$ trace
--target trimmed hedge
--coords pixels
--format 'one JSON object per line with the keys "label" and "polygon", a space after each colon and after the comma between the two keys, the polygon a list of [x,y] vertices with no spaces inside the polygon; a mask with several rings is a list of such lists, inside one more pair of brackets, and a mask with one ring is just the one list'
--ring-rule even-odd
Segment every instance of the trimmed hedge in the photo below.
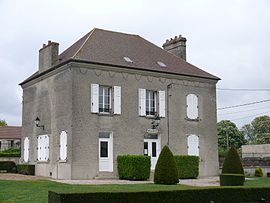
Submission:
{"label": "trimmed hedge", "polygon": [[19,157],[21,156],[20,149],[16,148],[11,148],[4,150],[0,152],[0,157]]}
{"label": "trimmed hedge", "polygon": [[245,179],[245,175],[241,174],[221,174],[220,177],[220,185],[223,186],[243,186]]}
{"label": "trimmed hedge", "polygon": [[12,161],[0,161],[0,170],[3,170],[8,172],[9,173],[15,173],[17,172],[17,168],[15,163]]}
{"label": "trimmed hedge", "polygon": [[121,155],[117,157],[117,162],[118,174],[120,179],[135,180],[146,180],[149,178],[150,174],[151,161],[149,156],[139,155]]}
{"label": "trimmed hedge", "polygon": [[154,183],[157,184],[164,184],[169,185],[176,184],[179,182],[177,166],[176,167],[176,162],[172,153],[167,145],[165,145],[162,150],[160,154],[155,168],[154,179]]}
{"label": "trimmed hedge", "polygon": [[258,167],[255,169],[255,174],[253,174],[257,177],[262,177],[263,175],[263,173],[262,168]]}
{"label": "trimmed hedge", "polygon": [[29,175],[33,175],[34,177],[35,173],[35,165],[25,164],[18,164],[17,166],[17,170],[19,174]]}
{"label": "trimmed hedge", "polygon": [[244,174],[244,172],[240,158],[236,148],[233,146],[232,146],[229,151],[225,159],[222,170],[222,174],[226,173],[235,174]]}
{"label": "trimmed hedge", "polygon": [[199,174],[199,158],[198,156],[182,155],[177,155],[175,156],[174,156],[176,163],[178,171],[179,179],[186,179],[197,178]]}
{"label": "trimmed hedge", "polygon": [[48,202],[52,203],[81,202],[107,202],[112,203],[125,202],[130,203],[145,202],[149,203],[166,202],[166,203],[173,202],[193,202],[208,203],[212,201],[220,203],[232,203],[247,202],[258,201],[262,199],[270,200],[270,188],[262,187],[249,188],[241,187],[221,187],[217,188],[210,188],[182,190],[164,191],[156,191],[134,192],[108,192],[86,193],[62,193],[49,191],[48,196]]}

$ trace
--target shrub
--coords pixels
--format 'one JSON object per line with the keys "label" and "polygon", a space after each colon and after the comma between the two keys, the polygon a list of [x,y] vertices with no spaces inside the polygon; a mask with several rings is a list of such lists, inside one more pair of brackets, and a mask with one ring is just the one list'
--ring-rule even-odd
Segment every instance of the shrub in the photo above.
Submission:
{"label": "shrub", "polygon": [[35,175],[35,165],[25,164],[18,164],[17,166],[17,170],[19,174],[30,175]]}
{"label": "shrub", "polygon": [[174,156],[176,163],[178,171],[179,179],[197,178],[199,174],[199,158],[198,156],[182,155],[178,155]]}
{"label": "shrub", "polygon": [[146,180],[148,179],[150,175],[150,171],[151,163],[150,157],[142,155],[122,155],[117,157],[117,162],[118,174],[120,179],[135,180]]}
{"label": "shrub", "polygon": [[244,172],[240,158],[236,149],[234,146],[232,146],[227,155],[224,162],[222,170],[222,174],[226,173],[235,174],[244,174]]}
{"label": "shrub", "polygon": [[8,172],[9,173],[15,173],[17,172],[17,168],[15,163],[12,161],[0,161],[0,170],[4,170]]}
{"label": "shrub", "polygon": [[207,203],[211,202],[226,203],[253,202],[259,202],[263,198],[269,200],[270,198],[270,187],[257,187],[253,188],[245,187],[216,187],[214,188],[205,188],[176,190],[158,191],[126,192],[94,192],[86,193],[56,192],[49,191],[48,196],[48,203],[60,203],[71,202],[75,203],[86,202],[101,202],[112,203],[125,202],[132,203],[139,202],[156,203],[161,202],[165,203],[176,202],[194,202]]}
{"label": "shrub", "polygon": [[263,173],[262,168],[259,167],[255,169],[255,176],[258,177],[262,177],[263,175]]}
{"label": "shrub", "polygon": [[20,157],[20,149],[18,148],[10,148],[5,150],[4,150],[0,152],[0,157]]}
{"label": "shrub", "polygon": [[245,180],[245,176],[242,174],[221,174],[220,177],[220,185],[223,186],[241,186],[243,185]]}
{"label": "shrub", "polygon": [[176,184],[179,182],[177,166],[176,168],[176,162],[172,153],[167,145],[165,145],[162,150],[159,156],[156,166],[154,176],[154,183],[159,184],[168,184],[166,185]]}

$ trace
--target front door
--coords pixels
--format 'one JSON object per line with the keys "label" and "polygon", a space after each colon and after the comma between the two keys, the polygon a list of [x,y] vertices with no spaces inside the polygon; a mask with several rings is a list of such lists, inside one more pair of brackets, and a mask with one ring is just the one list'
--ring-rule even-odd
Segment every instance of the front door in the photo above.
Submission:
{"label": "front door", "polygon": [[113,172],[113,142],[112,133],[104,132],[99,134],[99,171],[102,171]]}
{"label": "front door", "polygon": [[152,157],[151,158],[151,170],[154,170],[159,156],[160,150],[160,144],[159,139],[144,139],[144,155]]}

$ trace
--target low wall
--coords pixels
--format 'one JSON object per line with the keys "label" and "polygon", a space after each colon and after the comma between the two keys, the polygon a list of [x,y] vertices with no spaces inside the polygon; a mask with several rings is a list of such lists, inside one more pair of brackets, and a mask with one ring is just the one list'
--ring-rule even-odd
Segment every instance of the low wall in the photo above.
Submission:
{"label": "low wall", "polygon": [[20,157],[0,157],[0,161],[12,161],[16,163],[14,164],[19,164]]}
{"label": "low wall", "polygon": [[242,148],[242,158],[253,157],[259,157],[263,158],[266,157],[270,157],[270,144],[262,144],[258,145],[243,145]]}

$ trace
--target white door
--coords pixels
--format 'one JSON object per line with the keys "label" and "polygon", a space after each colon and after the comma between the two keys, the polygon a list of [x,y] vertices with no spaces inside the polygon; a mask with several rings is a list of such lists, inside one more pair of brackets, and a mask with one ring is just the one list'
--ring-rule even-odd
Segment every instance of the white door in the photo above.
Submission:
{"label": "white door", "polygon": [[144,139],[144,155],[150,156],[151,158],[151,170],[154,170],[160,153],[160,143],[159,139]]}
{"label": "white door", "polygon": [[99,171],[102,171],[113,172],[113,141],[112,134],[110,133],[102,133],[104,134],[109,134],[106,136],[101,136],[102,132],[101,134],[100,132],[99,141]]}

